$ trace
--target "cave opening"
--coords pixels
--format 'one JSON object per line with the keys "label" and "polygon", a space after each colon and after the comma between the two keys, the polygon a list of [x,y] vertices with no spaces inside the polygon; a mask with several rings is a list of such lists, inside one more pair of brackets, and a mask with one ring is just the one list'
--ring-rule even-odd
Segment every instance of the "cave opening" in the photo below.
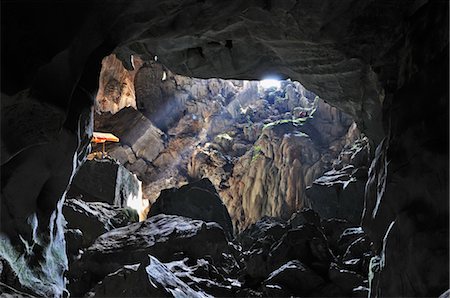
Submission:
{"label": "cave opening", "polygon": [[[94,296],[257,296],[381,297],[448,296],[448,123],[448,1],[405,1],[394,4],[384,1],[310,2],[194,1],[115,1],[106,3],[67,1],[54,4],[2,1],[1,172],[0,293],[25,297]],[[94,131],[100,144],[89,144]],[[100,71],[102,57],[115,52],[102,61],[109,66]],[[119,142],[102,143],[102,137]],[[424,112],[424,99],[431,103]]]}
{"label": "cave opening", "polygon": [[[304,208],[314,208],[325,218],[342,218],[358,224],[362,213],[364,176],[356,177],[354,173],[367,169],[370,156],[369,142],[351,117],[331,106],[295,81],[267,77],[259,81],[192,78],[175,74],[157,60],[156,56],[150,61],[143,61],[139,56],[131,56],[133,69],[128,71],[113,53],[103,59],[99,82],[99,89],[95,98],[94,131],[103,133],[108,132],[119,138],[120,142],[92,143],[93,149],[86,164],[75,178],[68,196],[93,201],[101,201],[136,210],[141,221],[150,216],[149,211],[163,190],[175,189],[202,179],[207,179],[227,208],[236,234],[265,216],[287,220],[296,212]],[[104,171],[129,172],[134,177],[117,179],[118,174],[107,176]],[[334,193],[323,194],[324,189],[335,188]],[[107,169],[105,162],[116,163]],[[179,202],[181,208],[190,202]],[[351,190],[341,194],[349,185]],[[179,209],[177,215],[184,215]]]}
{"label": "cave opening", "polygon": [[[127,70],[115,55],[111,54],[103,59],[99,80],[99,88],[95,97],[94,133],[101,137],[109,133],[111,142],[91,143],[92,150],[74,178],[65,203],[64,214],[68,223],[68,239],[81,238],[81,242],[69,250],[69,264],[76,268],[80,253],[100,239],[102,233],[128,227],[139,221],[155,220],[162,216],[175,215],[219,224],[225,233],[226,237],[250,252],[261,239],[249,237],[249,233],[261,224],[286,229],[303,229],[307,223],[321,225],[320,221],[337,220],[347,228],[351,239],[362,239],[363,233],[359,226],[363,206],[364,192],[371,152],[369,139],[359,130],[354,120],[347,114],[331,106],[297,82],[268,77],[260,81],[192,78],[175,74],[157,60],[144,61],[138,56],[131,56],[133,70]],[[79,280],[72,278],[76,294],[82,293]],[[247,278],[253,283],[260,278],[252,272]],[[94,230],[89,225],[97,221],[102,228]],[[276,235],[271,245],[284,242]],[[358,272],[366,273],[358,263]],[[121,237],[135,237],[132,233]],[[366,253],[368,239],[364,242]],[[290,264],[296,268],[302,264]]]}

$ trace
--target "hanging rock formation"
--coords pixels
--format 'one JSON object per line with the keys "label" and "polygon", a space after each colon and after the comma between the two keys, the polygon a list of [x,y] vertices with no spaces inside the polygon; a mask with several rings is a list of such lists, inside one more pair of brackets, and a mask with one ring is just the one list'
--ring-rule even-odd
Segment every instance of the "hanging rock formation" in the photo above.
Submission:
{"label": "hanging rock formation", "polygon": [[142,65],[143,62],[137,57],[131,57],[132,60],[133,70],[129,71],[125,69],[121,61],[113,54],[106,57],[102,60],[102,67],[99,80],[99,88],[96,97],[96,110],[99,112],[111,112],[113,114],[126,107],[132,107],[136,108],[136,100],[134,84],[134,80],[136,73]]}

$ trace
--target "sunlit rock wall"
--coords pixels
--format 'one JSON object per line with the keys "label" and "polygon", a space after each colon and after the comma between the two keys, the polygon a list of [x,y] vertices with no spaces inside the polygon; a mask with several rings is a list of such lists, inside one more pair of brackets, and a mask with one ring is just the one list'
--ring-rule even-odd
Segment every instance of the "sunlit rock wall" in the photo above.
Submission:
{"label": "sunlit rock wall", "polygon": [[102,69],[100,73],[99,84],[98,91],[96,95],[96,110],[99,112],[110,112],[113,114],[125,107],[131,107],[136,108],[136,98],[134,84],[134,79],[137,72],[144,62],[136,56],[129,57],[132,60],[133,70],[128,71],[124,67],[121,60],[117,59],[115,55],[111,54],[102,60]]}

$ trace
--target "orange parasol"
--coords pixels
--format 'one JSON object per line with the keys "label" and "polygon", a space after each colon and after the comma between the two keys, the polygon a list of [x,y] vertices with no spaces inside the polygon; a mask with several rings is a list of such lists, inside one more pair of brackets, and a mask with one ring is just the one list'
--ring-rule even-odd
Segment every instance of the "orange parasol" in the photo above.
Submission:
{"label": "orange parasol", "polygon": [[112,142],[119,142],[119,138],[111,133],[95,132],[93,132],[93,136],[91,140],[92,143],[97,143],[97,144],[101,143],[102,145],[102,158],[105,154],[105,144],[107,141]]}

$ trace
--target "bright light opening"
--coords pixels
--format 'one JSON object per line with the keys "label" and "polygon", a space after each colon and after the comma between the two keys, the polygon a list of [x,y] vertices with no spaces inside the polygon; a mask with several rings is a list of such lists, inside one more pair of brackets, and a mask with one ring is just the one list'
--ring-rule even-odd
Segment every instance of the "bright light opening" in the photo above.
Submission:
{"label": "bright light opening", "polygon": [[266,89],[274,87],[278,89],[279,88],[281,87],[281,82],[279,80],[275,79],[265,79],[260,81],[260,84],[262,88]]}

